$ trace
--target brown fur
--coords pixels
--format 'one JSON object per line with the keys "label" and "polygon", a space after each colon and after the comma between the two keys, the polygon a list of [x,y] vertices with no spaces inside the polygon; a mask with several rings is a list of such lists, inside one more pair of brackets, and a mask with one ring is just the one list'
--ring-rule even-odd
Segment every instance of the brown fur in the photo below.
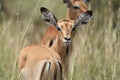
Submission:
{"label": "brown fur", "polygon": [[71,4],[74,5],[79,5],[80,9],[78,10],[76,10],[72,8],[67,8],[67,14],[66,19],[74,20],[82,13],[83,13],[88,10],[88,9],[84,1],[82,0],[71,0]]}
{"label": "brown fur", "polygon": [[[56,79],[55,80],[59,79],[61,80],[62,78],[61,67],[62,69],[61,59],[57,53],[51,49],[46,46],[42,45],[38,45],[40,46],[29,46],[24,48],[21,53],[19,57],[19,66],[22,72],[21,71],[22,79],[23,80],[52,80]],[[20,58],[25,55],[26,55],[27,59],[26,60],[26,64],[25,62],[24,66],[21,67],[21,63]],[[58,74],[60,75],[56,75],[56,73]],[[60,65],[57,64],[59,63]],[[54,77],[55,76],[57,77]]]}

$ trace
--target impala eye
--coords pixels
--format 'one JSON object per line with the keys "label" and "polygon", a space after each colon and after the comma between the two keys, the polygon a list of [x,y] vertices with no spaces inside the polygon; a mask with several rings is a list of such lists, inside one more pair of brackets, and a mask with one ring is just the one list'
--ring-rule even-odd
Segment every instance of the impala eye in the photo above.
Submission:
{"label": "impala eye", "polygon": [[79,6],[75,5],[73,7],[75,10],[79,10],[81,8]]}
{"label": "impala eye", "polygon": [[75,31],[77,29],[74,27],[73,26],[72,31]]}
{"label": "impala eye", "polygon": [[61,31],[61,28],[59,27],[57,27],[58,31]]}

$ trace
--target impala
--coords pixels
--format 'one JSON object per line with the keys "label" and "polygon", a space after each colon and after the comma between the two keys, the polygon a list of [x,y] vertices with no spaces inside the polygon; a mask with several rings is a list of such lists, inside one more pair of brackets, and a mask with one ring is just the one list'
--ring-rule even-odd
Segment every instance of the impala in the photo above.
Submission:
{"label": "impala", "polygon": [[53,26],[54,26],[55,30],[56,30],[57,34],[52,40],[54,43],[50,48],[46,46],[42,45],[34,46],[29,46],[23,49],[21,53],[20,54],[18,61],[19,63],[19,67],[21,71],[22,79],[27,80],[58,80],[62,80],[62,64],[64,63],[65,64],[64,60],[63,63],[61,61],[61,58],[59,57],[64,56],[65,58],[65,53],[67,52],[69,48],[69,44],[71,43],[72,36],[74,36],[74,34],[78,26],[82,25],[88,22],[90,19],[92,15],[92,11],[87,11],[79,16],[76,20],[77,21],[67,20],[60,20],[58,21],[54,14],[49,11],[49,10],[44,7],[43,6],[40,10],[42,15],[43,20],[47,23]]}
{"label": "impala", "polygon": [[[62,59],[65,66],[65,72],[69,70],[67,70],[68,68],[68,61],[71,54],[70,53],[72,42],[72,40],[76,32],[76,29],[80,26],[84,24],[87,24],[91,18],[92,16],[92,11],[87,11],[83,13],[79,16],[78,17],[75,21],[73,20],[60,20],[58,21],[56,17],[47,9],[43,7],[42,9],[41,7],[41,12],[43,20],[52,26],[55,26],[53,27],[49,27],[48,33],[50,33],[45,35],[49,37],[51,35],[53,34],[51,33],[55,33],[55,36],[52,36],[50,43],[51,44],[52,44],[50,48],[54,49],[54,51],[55,51],[59,54]],[[57,37],[59,36],[59,41]]]}
{"label": "impala", "polygon": [[[55,40],[56,36],[60,34],[61,31],[61,33],[62,35],[60,36],[64,38],[61,40],[66,41],[67,41],[67,40],[71,42],[68,46],[64,48],[64,46],[61,52],[59,49],[59,52],[56,52],[59,54],[63,61],[65,65],[65,70],[67,71],[69,65],[68,66],[69,62],[69,60],[71,53],[72,55],[73,45],[71,41],[73,41],[70,39],[73,39],[75,34],[76,34],[76,31],[73,29],[77,29],[75,28],[72,29],[74,30],[70,29],[71,30],[67,29],[66,25],[61,25],[63,26],[59,28],[58,27],[59,31],[57,30],[56,29],[53,25],[52,25],[48,27],[43,37],[42,36],[41,44],[51,47],[55,44]],[[80,15],[82,16],[83,14],[82,13],[88,12],[90,16],[89,16],[87,21],[81,22],[83,23],[79,25],[86,24],[87,24],[90,19],[92,15],[92,11],[88,11],[88,9],[85,3],[86,2],[90,1],[88,0],[63,0],[64,3],[67,4],[67,14],[66,19],[71,20],[69,21],[73,20],[71,21],[76,22],[76,20],[79,16]],[[55,20],[57,21],[56,17]],[[60,22],[59,20],[58,24]],[[59,43],[58,46],[59,48]],[[67,36],[66,34],[67,32]]]}

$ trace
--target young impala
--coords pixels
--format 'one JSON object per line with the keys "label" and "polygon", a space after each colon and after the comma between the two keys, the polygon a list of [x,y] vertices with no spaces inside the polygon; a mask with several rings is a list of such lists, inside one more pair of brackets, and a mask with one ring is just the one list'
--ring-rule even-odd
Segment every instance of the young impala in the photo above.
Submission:
{"label": "young impala", "polygon": [[[34,80],[32,79],[38,80],[38,79],[42,80],[46,80],[46,78],[49,78],[48,80],[57,80],[56,77],[63,79],[60,77],[62,73],[62,65],[59,55],[57,55],[57,53],[61,55],[60,56],[64,56],[65,57],[64,51],[68,51],[69,44],[71,43],[72,36],[74,36],[74,34],[78,26],[82,25],[88,22],[90,19],[92,15],[92,13],[91,11],[87,11],[79,16],[76,20],[77,21],[67,20],[61,20],[57,21],[57,19],[49,10],[44,7],[43,6],[40,10],[44,21],[53,26],[54,26],[57,33],[57,34],[52,40],[53,44],[54,43],[49,49],[48,47],[43,45],[35,46],[31,46],[24,48],[22,52],[21,52],[18,60],[19,64],[19,68],[21,69],[22,77],[23,79],[28,80]],[[54,49],[55,51],[55,52],[53,51]],[[57,73],[57,75],[54,74]],[[50,78],[49,77],[50,74]],[[59,80],[61,79],[57,79]]]}
{"label": "young impala", "polygon": [[[70,54],[71,46],[72,45],[72,40],[76,32],[76,30],[80,26],[84,24],[87,24],[91,18],[92,16],[92,11],[87,11],[85,13],[83,13],[80,16],[78,16],[78,18],[74,21],[73,20],[59,20],[58,22],[57,19],[52,13],[50,13],[50,11],[45,8],[42,8],[41,12],[44,15],[42,16],[45,22],[46,22],[52,25],[52,26],[54,26],[54,28],[53,27],[49,27],[48,33],[49,32],[49,35],[52,35],[52,33],[55,33],[55,36],[51,39],[50,44],[52,44],[50,48],[53,48],[60,56],[62,58],[63,61],[65,66],[65,69],[67,71],[68,68],[68,60],[69,60],[69,56],[72,55]],[[58,40],[56,40],[57,37],[58,35],[60,38],[59,42],[58,42]],[[58,44],[55,43],[58,42]],[[63,45],[63,47],[60,46]],[[61,41],[61,43],[59,43]],[[62,48],[61,50],[60,48]],[[45,34],[48,35],[48,34]],[[53,30],[53,29],[55,29]],[[53,44],[52,43],[53,43]],[[54,47],[54,48],[53,48]]]}
{"label": "young impala", "polygon": [[[71,38],[73,39],[74,37],[74,33],[75,35],[76,31],[74,31],[74,28],[71,34],[70,31],[72,30],[67,30],[66,26],[64,24],[59,30],[59,31],[59,32],[58,32],[58,30],[56,30],[56,28],[51,25],[52,26],[48,27],[43,37],[42,36],[41,44],[51,47],[53,46],[51,45],[53,45],[55,41],[54,39],[55,39],[58,34],[59,36],[59,34],[60,31],[61,32],[62,34],[62,36],[64,41],[66,40],[71,41]],[[87,12],[90,14],[90,18],[89,16],[90,19],[92,15],[92,11],[88,11],[88,9],[85,3],[86,2],[90,1],[88,0],[63,0],[64,3],[67,4],[67,14],[66,19],[70,20],[75,21],[79,16],[80,15],[83,13]],[[68,71],[67,69],[68,69],[69,60],[71,53],[72,55],[73,46],[72,41],[71,44],[70,44],[65,48],[61,51],[58,52],[63,61],[65,65],[66,70],[65,68],[65,70]],[[87,24],[87,23],[89,20],[88,18],[88,21],[81,23],[83,24]],[[68,36],[64,34],[67,33],[69,35],[71,35],[67,37],[69,38],[65,37]]]}

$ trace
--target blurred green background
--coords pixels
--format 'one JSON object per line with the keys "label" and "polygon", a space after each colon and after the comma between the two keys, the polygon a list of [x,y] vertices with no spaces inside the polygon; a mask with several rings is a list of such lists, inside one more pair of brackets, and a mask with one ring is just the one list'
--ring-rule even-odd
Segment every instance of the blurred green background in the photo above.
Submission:
{"label": "blurred green background", "polygon": [[[71,64],[70,79],[73,80],[120,80],[120,0],[92,0],[86,5],[94,12],[94,16],[92,20],[85,26],[78,29],[74,41],[73,39],[74,45],[74,50],[71,59]],[[67,9],[65,4],[63,4],[62,0],[0,0],[0,80],[18,80],[19,77],[19,73],[17,64],[17,60],[18,54],[19,54],[21,49],[26,46],[31,45],[39,44],[42,36],[47,28],[47,24],[46,24],[42,21],[41,16],[39,9],[39,8],[43,6],[47,8],[53,12],[58,19],[64,18],[65,20],[66,13],[66,9]]]}

